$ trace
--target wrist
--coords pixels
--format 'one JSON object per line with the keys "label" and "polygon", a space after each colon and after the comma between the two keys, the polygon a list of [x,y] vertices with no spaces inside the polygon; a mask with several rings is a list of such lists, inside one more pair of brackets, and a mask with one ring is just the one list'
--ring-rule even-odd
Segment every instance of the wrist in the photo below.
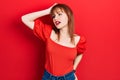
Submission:
{"label": "wrist", "polygon": [[74,68],[73,70],[74,74],[76,71]]}

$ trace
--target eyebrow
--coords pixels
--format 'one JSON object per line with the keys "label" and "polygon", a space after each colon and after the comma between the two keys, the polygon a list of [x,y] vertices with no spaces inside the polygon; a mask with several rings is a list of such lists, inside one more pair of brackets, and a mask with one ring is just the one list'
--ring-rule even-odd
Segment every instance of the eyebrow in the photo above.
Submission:
{"label": "eyebrow", "polygon": [[57,13],[58,14],[59,13],[63,13],[63,11],[62,10],[58,10],[54,12],[54,14]]}
{"label": "eyebrow", "polygon": [[63,12],[65,11],[61,8],[57,8],[53,11],[59,13],[59,12]]}

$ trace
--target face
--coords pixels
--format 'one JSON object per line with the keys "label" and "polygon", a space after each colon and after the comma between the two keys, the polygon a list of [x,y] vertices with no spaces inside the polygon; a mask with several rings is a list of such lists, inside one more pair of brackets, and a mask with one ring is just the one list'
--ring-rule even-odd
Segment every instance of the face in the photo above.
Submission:
{"label": "face", "polygon": [[66,13],[62,10],[61,9],[57,9],[52,16],[54,25],[58,28],[56,29],[60,29],[64,27],[68,27],[68,17]]}

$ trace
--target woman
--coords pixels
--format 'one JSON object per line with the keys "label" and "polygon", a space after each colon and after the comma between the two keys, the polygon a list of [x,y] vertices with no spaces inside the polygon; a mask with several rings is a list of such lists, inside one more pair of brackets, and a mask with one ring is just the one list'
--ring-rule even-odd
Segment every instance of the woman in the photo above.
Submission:
{"label": "woman", "polygon": [[[42,80],[77,80],[77,76],[75,75],[75,71],[82,57],[82,53],[84,53],[85,49],[85,44],[86,40],[85,40],[84,36],[79,36],[81,35],[74,34],[74,26],[73,13],[72,11],[67,5],[63,4],[55,4],[49,8],[44,10],[31,13],[27,14],[22,16],[22,22],[26,25],[33,30],[34,34],[41,39],[46,43],[46,56],[45,69],[44,74],[42,78]],[[48,25],[44,23],[38,19],[37,18],[50,14],[52,17],[52,21],[53,19],[54,26]]]}

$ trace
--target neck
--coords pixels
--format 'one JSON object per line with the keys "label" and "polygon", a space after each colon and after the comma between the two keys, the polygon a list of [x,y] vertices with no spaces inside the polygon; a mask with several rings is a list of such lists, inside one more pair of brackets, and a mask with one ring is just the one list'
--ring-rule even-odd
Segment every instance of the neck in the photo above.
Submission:
{"label": "neck", "polygon": [[60,30],[60,37],[63,38],[70,38],[70,36],[68,32],[68,26],[65,27],[61,29]]}

